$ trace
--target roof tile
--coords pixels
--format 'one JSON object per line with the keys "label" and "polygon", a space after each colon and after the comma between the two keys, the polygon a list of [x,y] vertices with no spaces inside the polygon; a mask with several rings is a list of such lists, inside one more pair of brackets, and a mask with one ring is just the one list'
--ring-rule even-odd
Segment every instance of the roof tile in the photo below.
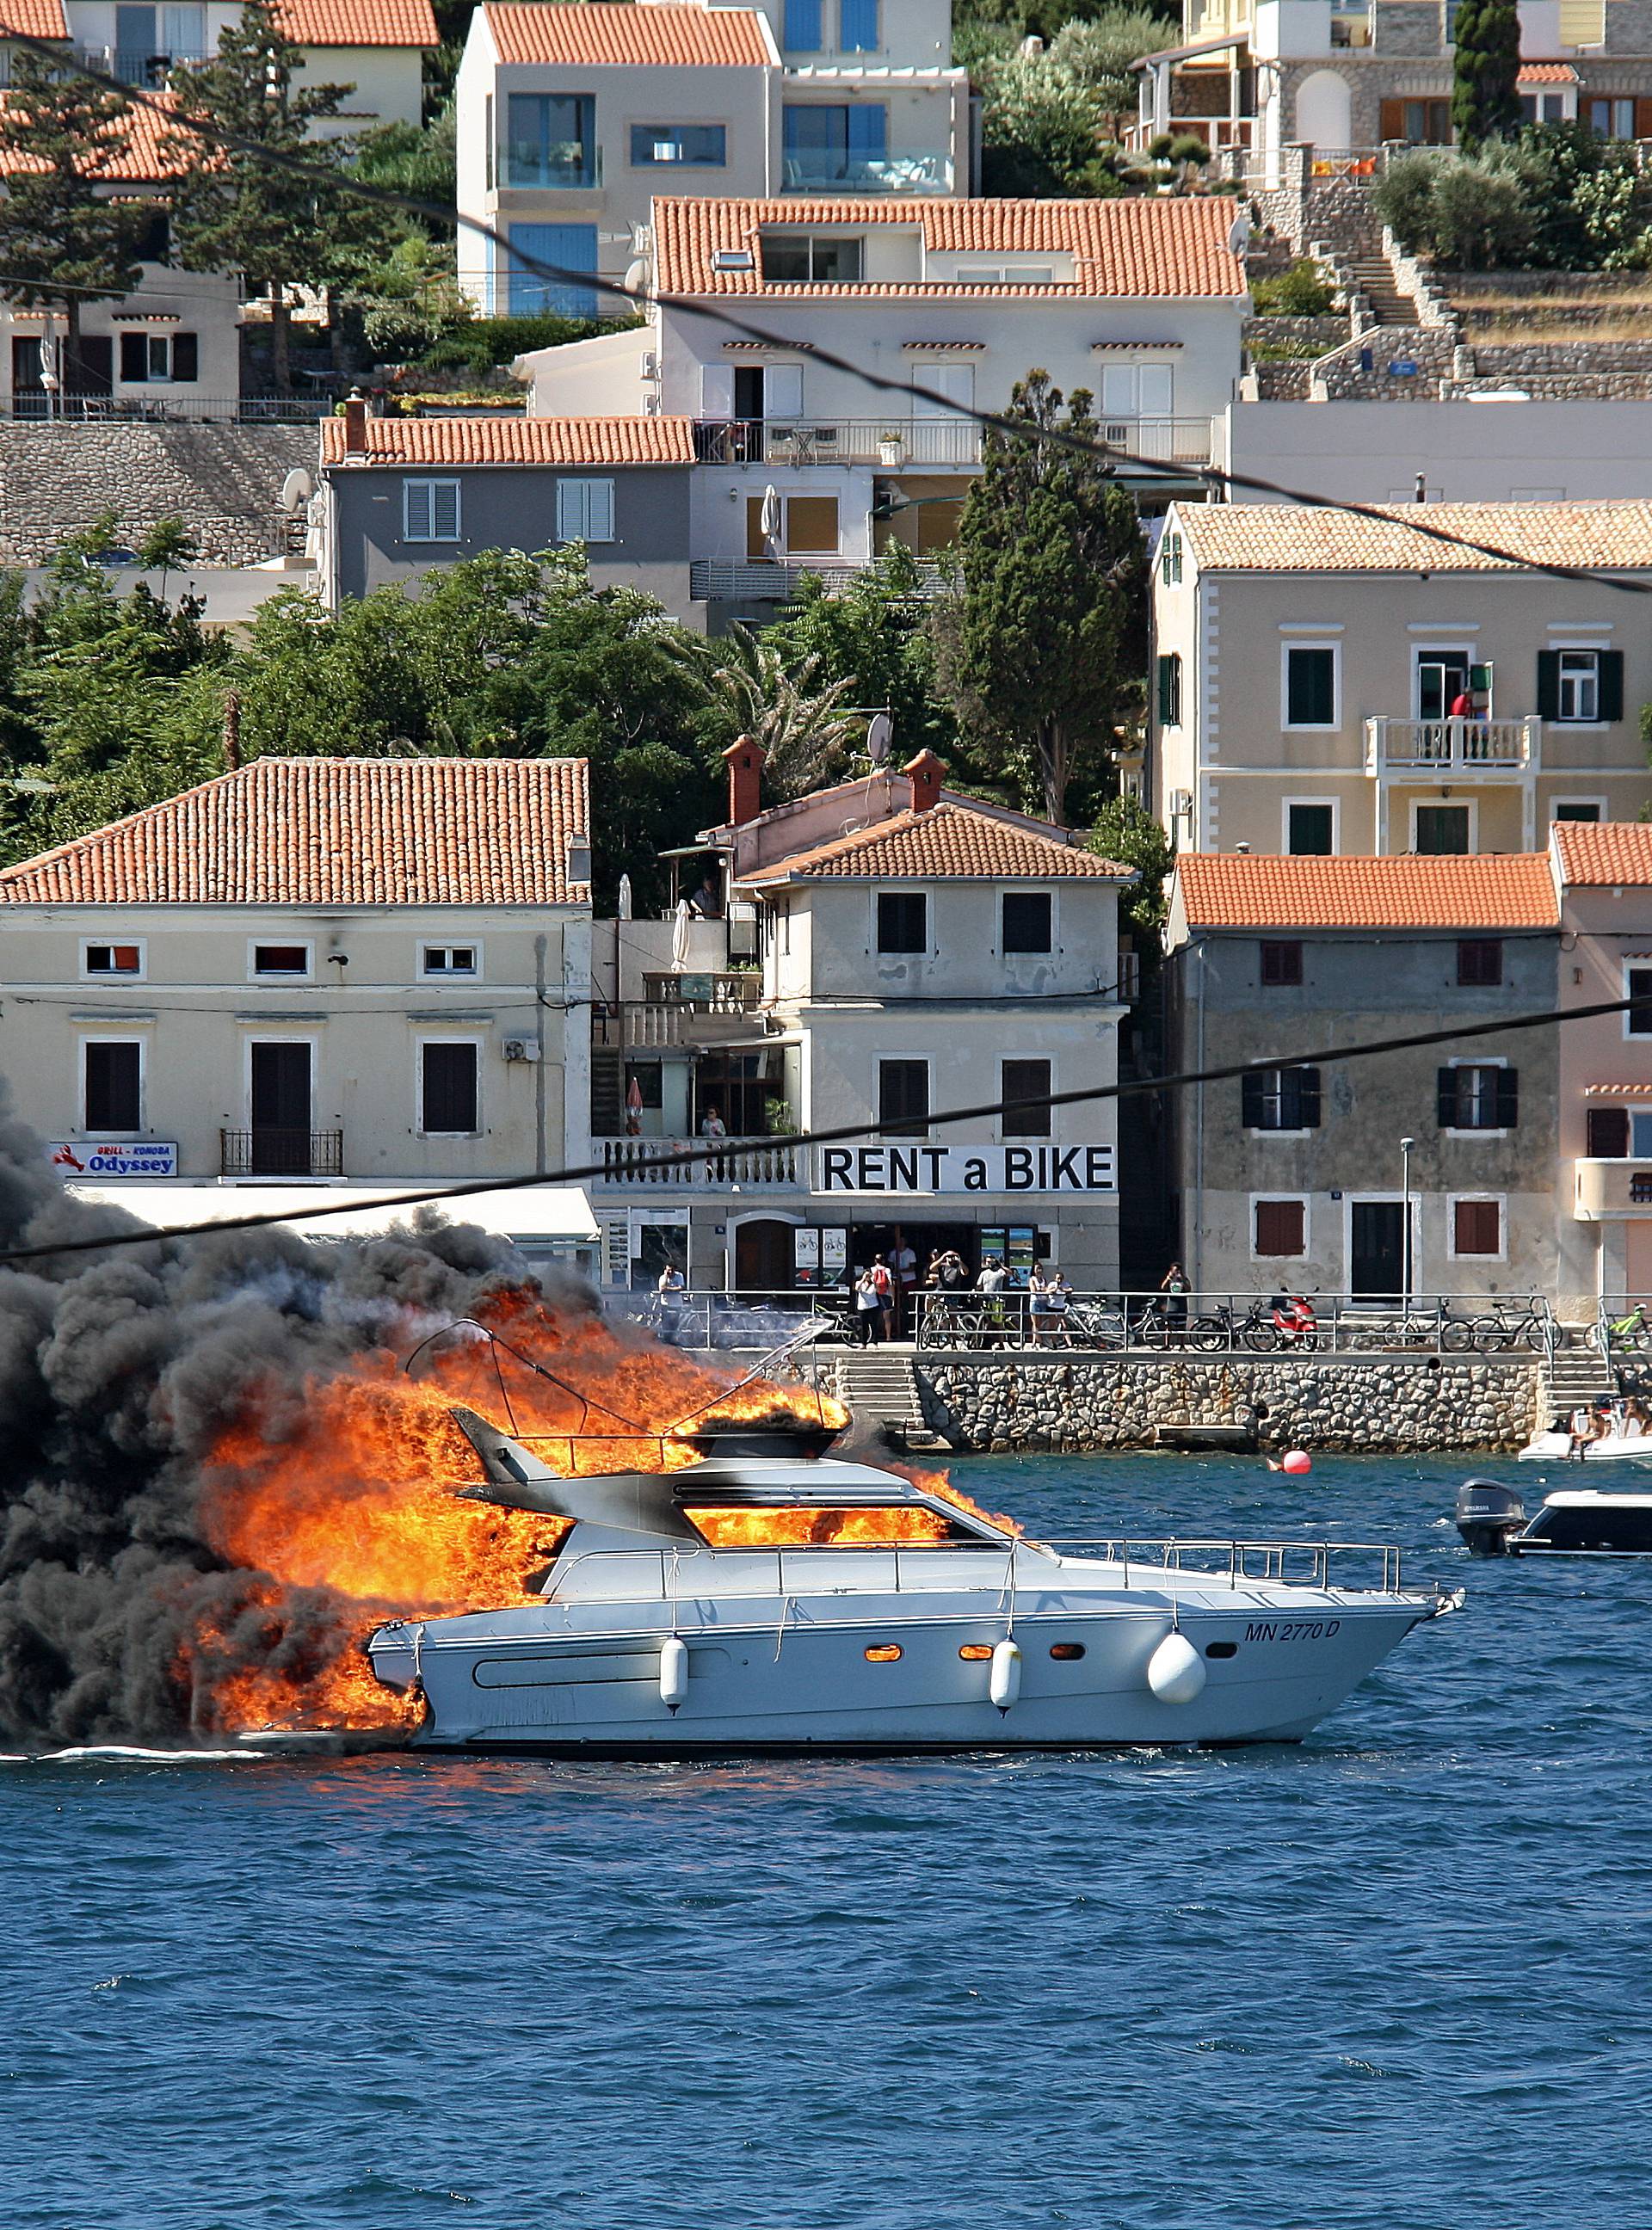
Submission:
{"label": "roof tile", "polygon": [[[658,285],[664,293],[757,295],[775,299],[964,296],[967,298],[1236,298],[1247,292],[1243,265],[1227,248],[1232,204],[1216,197],[1117,198],[1107,200],[738,200],[671,196],[656,197],[654,205]],[[758,235],[765,226],[798,230],[811,225],[920,227],[929,254],[1068,254],[1077,259],[1075,280],[1010,284],[952,280],[870,281],[845,286],[765,281],[761,272]],[[730,248],[751,251],[753,268],[737,271],[713,269],[713,253]]]}
{"label": "roof tile", "polygon": [[1556,822],[1551,832],[1563,881],[1569,886],[1623,886],[1652,884],[1652,824],[1635,823]]}
{"label": "roof tile", "polygon": [[47,40],[63,40],[70,35],[61,0],[10,0],[5,11],[6,29],[23,35]]}
{"label": "roof tile", "polygon": [[[515,415],[494,419],[436,418],[369,418],[366,426],[368,463],[455,466],[620,466],[646,464],[691,464],[694,460],[693,421],[687,417],[539,418]],[[345,420],[336,416],[322,421],[322,461],[325,467],[341,464],[346,455]]]}
{"label": "roof tile", "polygon": [[436,48],[441,41],[430,0],[276,0],[275,12],[282,29],[292,41],[302,46],[346,48],[390,47]]}
{"label": "roof tile", "polygon": [[1547,854],[1506,854],[1333,856],[1190,854],[1178,859],[1175,872],[1188,925],[1194,929],[1510,929],[1552,926],[1559,917]]}
{"label": "roof tile", "polygon": [[576,4],[561,4],[561,0],[494,0],[482,10],[501,62],[510,64],[559,63],[578,66],[765,66],[774,60],[761,15],[754,9],[668,4],[635,4],[635,0],[576,0]]}
{"label": "roof tile", "polygon": [[546,906],[589,904],[590,883],[568,878],[569,844],[589,840],[588,766],[584,759],[266,759],[208,783],[0,873],[0,906]]}
{"label": "roof tile", "polygon": [[[165,144],[178,126],[171,98],[159,94],[131,107],[119,120],[126,141],[124,151],[112,159],[96,159],[82,167],[100,183],[162,181],[181,176],[198,164],[201,157],[190,155],[188,147]],[[25,159],[10,151],[0,151],[0,176],[44,170],[45,165],[35,158]]]}
{"label": "roof tile", "polygon": [[880,824],[770,864],[745,880],[755,886],[798,877],[803,879],[1025,880],[1097,878],[1129,881],[1134,871],[1062,841],[1065,832],[1040,835],[962,805],[941,802],[926,810],[907,810]]}
{"label": "roof tile", "polygon": [[[1406,505],[1374,506],[1378,517],[1329,506],[1192,504],[1178,507],[1178,519],[1198,566],[1219,571],[1318,572],[1452,572],[1516,570],[1525,564],[1560,564],[1578,568],[1652,568],[1652,501],[1616,501]],[[1423,521],[1438,534],[1457,536],[1511,554],[1498,557],[1417,531]]]}

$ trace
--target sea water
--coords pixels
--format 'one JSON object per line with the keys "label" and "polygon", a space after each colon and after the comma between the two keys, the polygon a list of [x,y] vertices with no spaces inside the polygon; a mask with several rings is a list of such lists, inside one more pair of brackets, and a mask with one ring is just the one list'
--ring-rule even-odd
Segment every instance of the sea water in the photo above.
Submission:
{"label": "sea water", "polygon": [[1226,1752],[647,1766],[385,1756],[322,1762],[87,1756],[1,1767],[0,2225],[16,2230],[1001,2230],[1062,2223],[1120,2230],[1546,2230],[1652,2224],[1644,2130],[1652,2046],[1651,1563],[1468,1562],[1448,1519],[1463,1462],[1320,1460],[1309,1481],[1282,1481],[1247,1460],[981,1460],[958,1471],[968,1491],[1052,1532],[1213,1532],[1404,1540],[1416,1579],[1468,1584],[1468,1612],[1420,1629],[1306,1745]]}

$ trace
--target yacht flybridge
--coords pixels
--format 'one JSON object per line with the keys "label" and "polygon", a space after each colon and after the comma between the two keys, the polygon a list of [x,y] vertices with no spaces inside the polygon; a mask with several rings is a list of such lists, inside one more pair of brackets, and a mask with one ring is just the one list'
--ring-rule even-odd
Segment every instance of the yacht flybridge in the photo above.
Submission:
{"label": "yacht flybridge", "polygon": [[[700,1460],[673,1472],[565,1478],[478,1415],[454,1412],[481,1460],[487,1484],[464,1490],[469,1497],[572,1520],[535,1601],[527,1606],[385,1624],[367,1645],[378,1679],[426,1698],[423,1744],[675,1756],[778,1750],[882,1751],[1295,1741],[1307,1735],[1416,1624],[1459,1606],[1462,1596],[1404,1589],[1397,1550],[1227,1542],[1089,1544],[1081,1556],[1037,1541],[883,1469],[827,1455],[832,1433],[708,1427],[694,1437]],[[1376,1583],[1346,1584],[1345,1563]]]}

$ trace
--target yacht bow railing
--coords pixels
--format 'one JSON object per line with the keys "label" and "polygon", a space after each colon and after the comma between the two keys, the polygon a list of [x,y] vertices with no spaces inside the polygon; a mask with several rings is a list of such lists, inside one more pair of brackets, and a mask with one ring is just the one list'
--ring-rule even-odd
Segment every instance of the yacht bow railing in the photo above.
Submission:
{"label": "yacht bow railing", "polygon": [[[1118,1537],[1061,1537],[1044,1544],[1060,1553],[1080,1549],[1101,1561],[1120,1564],[1128,1587],[1133,1569],[1143,1577],[1165,1575],[1224,1578],[1234,1585],[1260,1581],[1351,1593],[1372,1591],[1370,1582],[1358,1583],[1331,1576],[1333,1556],[1344,1565],[1352,1557],[1378,1558],[1381,1575],[1375,1591],[1397,1593],[1403,1586],[1403,1549],[1389,1544]],[[1206,1560],[1189,1563],[1190,1556]]]}

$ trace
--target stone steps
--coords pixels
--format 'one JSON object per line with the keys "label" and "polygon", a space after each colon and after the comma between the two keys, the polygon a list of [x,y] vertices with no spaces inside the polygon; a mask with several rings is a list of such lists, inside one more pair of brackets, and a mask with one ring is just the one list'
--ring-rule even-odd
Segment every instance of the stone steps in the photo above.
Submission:
{"label": "stone steps", "polygon": [[926,1416],[910,1354],[887,1347],[849,1352],[836,1357],[836,1391],[858,1422],[880,1429],[907,1449],[933,1453],[946,1453],[948,1444],[932,1431]]}

